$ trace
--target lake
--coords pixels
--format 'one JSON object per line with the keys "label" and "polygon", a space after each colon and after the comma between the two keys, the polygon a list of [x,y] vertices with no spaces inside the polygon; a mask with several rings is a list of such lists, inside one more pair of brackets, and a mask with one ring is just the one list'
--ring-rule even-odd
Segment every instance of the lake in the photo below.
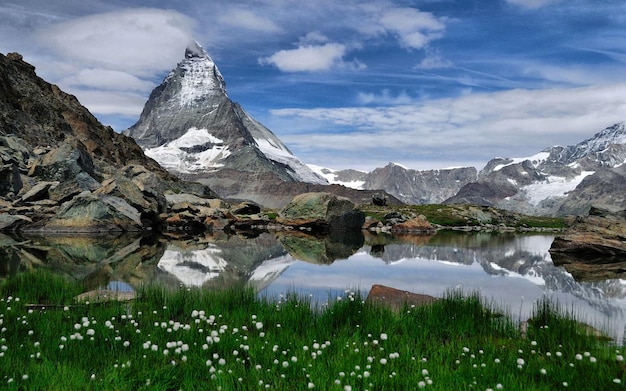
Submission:
{"label": "lake", "polygon": [[165,236],[148,235],[111,237],[49,236],[12,237],[0,235],[0,275],[4,276],[35,268],[44,268],[85,281],[86,286],[93,289],[105,286],[122,290],[132,289],[144,283],[156,283],[173,287],[184,286],[216,289],[244,284],[254,287],[259,295],[277,298],[293,292],[310,297],[314,303],[323,303],[345,294],[346,290],[361,291],[364,298],[373,284],[381,284],[417,293],[441,297],[449,290],[460,289],[466,292],[478,292],[498,308],[505,310],[516,319],[527,320],[537,300],[547,296],[575,315],[581,320],[596,327],[608,330],[622,345],[626,323],[626,280],[576,281],[564,268],[554,266],[548,251],[554,236],[509,233],[461,232],[441,231],[435,235],[412,235],[398,236],[364,233],[340,233],[323,237],[315,237],[300,233],[261,233],[250,235],[228,235],[222,232],[200,236],[169,235]]}

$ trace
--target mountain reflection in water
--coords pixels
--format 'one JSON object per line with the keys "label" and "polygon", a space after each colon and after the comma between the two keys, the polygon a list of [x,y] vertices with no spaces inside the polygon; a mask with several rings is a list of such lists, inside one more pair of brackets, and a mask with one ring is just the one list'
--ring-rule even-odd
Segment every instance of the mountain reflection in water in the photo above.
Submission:
{"label": "mountain reflection in water", "polygon": [[381,284],[408,291],[440,297],[453,288],[468,292],[478,291],[485,298],[515,317],[528,318],[537,300],[546,296],[556,301],[583,321],[602,329],[609,329],[621,344],[626,323],[626,286],[623,280],[608,280],[591,282],[577,282],[565,269],[553,265],[548,250],[554,237],[547,235],[522,235],[510,233],[466,233],[442,231],[432,236],[341,233],[323,237],[315,237],[301,233],[260,233],[252,236],[228,235],[222,232],[200,236],[150,236],[88,237],[43,236],[13,237],[0,235],[0,275],[5,276],[35,268],[43,268],[84,281],[88,290],[106,286],[131,289],[145,283],[156,283],[171,287],[190,286],[217,289],[245,284],[253,287],[261,295],[276,297],[291,292],[311,297],[314,302],[324,303],[331,297],[343,294],[345,289],[360,290],[365,296],[373,284]]}

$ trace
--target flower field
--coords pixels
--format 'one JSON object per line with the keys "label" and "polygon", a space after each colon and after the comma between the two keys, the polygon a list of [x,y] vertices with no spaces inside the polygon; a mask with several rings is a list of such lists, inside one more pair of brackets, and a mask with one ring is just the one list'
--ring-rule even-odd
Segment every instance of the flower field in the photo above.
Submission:
{"label": "flower field", "polygon": [[571,316],[561,312],[557,304],[546,302],[539,303],[525,333],[510,318],[484,303],[478,295],[451,292],[443,299],[425,307],[406,307],[398,313],[368,303],[351,291],[320,306],[312,306],[308,300],[291,292],[277,299],[263,298],[244,288],[219,291],[181,288],[172,292],[156,286],[141,287],[135,302],[75,303],[72,298],[83,290],[79,283],[41,272],[19,274],[4,281],[0,288],[0,388],[20,390],[189,390],[200,389],[223,390],[413,390],[417,389],[450,390],[496,390],[623,389],[626,378],[621,347],[587,334]]}

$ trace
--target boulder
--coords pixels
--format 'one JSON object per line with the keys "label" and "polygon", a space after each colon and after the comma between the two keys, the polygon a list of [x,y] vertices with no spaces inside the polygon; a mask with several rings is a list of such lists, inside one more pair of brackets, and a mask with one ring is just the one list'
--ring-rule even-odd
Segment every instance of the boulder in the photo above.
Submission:
{"label": "boulder", "polygon": [[31,177],[38,177],[42,180],[55,181],[62,181],[71,179],[81,172],[85,172],[94,178],[94,162],[84,146],[80,141],[74,140],[62,144],[57,148],[51,150],[37,159],[30,168],[28,175]]}
{"label": "boulder", "polygon": [[366,299],[366,302],[385,306],[395,311],[400,310],[405,305],[426,305],[438,300],[435,297],[427,295],[414,293],[389,287],[384,285],[374,284],[371,288]]}
{"label": "boulder", "polygon": [[59,185],[59,182],[53,182],[41,181],[27,191],[21,195],[21,198],[18,202],[18,204],[27,203],[38,201],[49,198],[49,191],[50,189]]}
{"label": "boulder", "polygon": [[0,216],[0,231],[18,231],[20,227],[32,223],[31,219],[25,216],[2,213]]}
{"label": "boulder", "polygon": [[409,232],[422,233],[426,232],[430,233],[436,231],[436,230],[424,216],[420,215],[418,217],[396,224],[391,227],[391,232]]}
{"label": "boulder", "polygon": [[624,278],[626,269],[626,211],[614,212],[592,207],[588,216],[576,217],[567,231],[563,234],[556,237],[552,244],[550,251],[554,264],[558,266],[563,265],[577,280],[594,280],[610,278]]}
{"label": "boulder", "polygon": [[35,224],[26,230],[44,230],[82,232],[104,232],[127,231],[139,231],[143,229],[139,211],[123,199],[119,197],[100,194],[95,194],[84,192],[63,204],[57,215],[48,221],[41,222],[41,224]]}
{"label": "boulder", "polygon": [[363,212],[356,208],[355,204],[347,198],[335,196],[334,194],[321,192],[319,193],[306,193],[296,196],[280,211],[276,221],[281,224],[310,229],[317,231],[350,230],[361,230],[366,217]]}

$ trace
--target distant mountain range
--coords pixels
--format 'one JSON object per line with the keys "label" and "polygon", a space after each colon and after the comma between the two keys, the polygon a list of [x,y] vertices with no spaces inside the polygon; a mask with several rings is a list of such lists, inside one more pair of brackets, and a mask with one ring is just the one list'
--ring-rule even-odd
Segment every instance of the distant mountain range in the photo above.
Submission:
{"label": "distant mountain range", "polygon": [[187,48],[184,58],[151,94],[137,123],[122,133],[134,138],[148,156],[179,177],[207,185],[223,198],[251,200],[268,207],[281,207],[295,195],[307,191],[328,191],[351,198],[357,202],[369,202],[373,193],[386,192],[390,201],[411,204],[468,203],[498,207],[524,213],[547,215],[586,214],[591,204],[610,209],[626,209],[626,166],[626,125],[622,123],[611,126],[574,146],[553,146],[527,158],[493,158],[479,173],[474,166],[435,170],[413,170],[394,163],[368,172],[353,170],[338,170],[305,164],[292,154],[276,135],[249,115],[242,107],[228,98],[223,77],[214,62],[201,46],[196,43]]}

